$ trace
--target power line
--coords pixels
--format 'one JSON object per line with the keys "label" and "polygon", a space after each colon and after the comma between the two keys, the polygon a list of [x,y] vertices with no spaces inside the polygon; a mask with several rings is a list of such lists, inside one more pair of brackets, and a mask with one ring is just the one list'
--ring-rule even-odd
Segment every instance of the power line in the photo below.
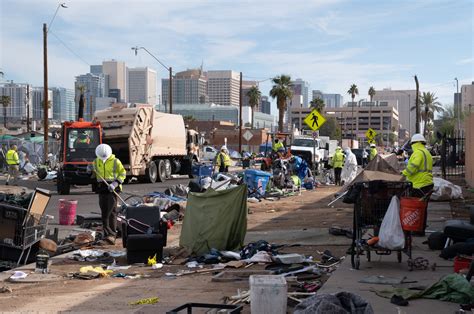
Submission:
{"label": "power line", "polygon": [[80,56],[72,49],[63,41],[57,36],[54,32],[50,31],[51,34],[67,49],[79,59],[87,65],[90,66],[90,65],[85,59]]}

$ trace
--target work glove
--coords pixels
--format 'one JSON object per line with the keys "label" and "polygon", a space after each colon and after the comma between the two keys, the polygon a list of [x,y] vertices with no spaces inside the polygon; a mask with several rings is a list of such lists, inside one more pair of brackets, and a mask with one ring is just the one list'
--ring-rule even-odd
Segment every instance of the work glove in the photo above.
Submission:
{"label": "work glove", "polygon": [[120,184],[116,181],[115,181],[111,183],[108,188],[110,192],[113,192],[119,185]]}

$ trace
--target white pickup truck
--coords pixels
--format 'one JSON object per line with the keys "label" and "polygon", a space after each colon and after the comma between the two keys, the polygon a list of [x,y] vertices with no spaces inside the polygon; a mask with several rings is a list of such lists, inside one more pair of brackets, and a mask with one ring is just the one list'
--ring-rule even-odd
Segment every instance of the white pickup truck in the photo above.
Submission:
{"label": "white pickup truck", "polygon": [[[320,164],[324,161],[325,153],[325,148],[322,144],[321,139],[317,138],[315,139],[310,136],[298,136],[294,138],[294,139],[290,149],[292,154],[298,156],[302,158],[307,162],[311,169],[319,170]],[[313,167],[313,160],[315,163],[315,167]],[[313,152],[316,154],[313,157]]]}

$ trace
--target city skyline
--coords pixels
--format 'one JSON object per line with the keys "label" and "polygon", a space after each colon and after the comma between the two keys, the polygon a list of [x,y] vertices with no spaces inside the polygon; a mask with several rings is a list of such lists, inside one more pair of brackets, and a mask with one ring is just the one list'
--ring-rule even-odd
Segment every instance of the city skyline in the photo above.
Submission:
{"label": "city skyline", "polygon": [[[367,98],[368,87],[373,85],[378,90],[389,87],[393,89],[414,89],[413,75],[418,74],[421,90],[435,92],[443,104],[452,104],[456,87],[453,78],[458,77],[460,85],[473,82],[472,33],[472,1],[416,1],[386,2],[373,5],[373,1],[364,1],[356,4],[348,1],[326,0],[317,2],[299,1],[292,3],[277,1],[261,1],[257,7],[248,2],[187,1],[182,3],[159,1],[114,2],[114,15],[108,14],[111,2],[67,2],[68,8],[59,10],[49,34],[49,85],[73,88],[75,76],[89,71],[89,66],[112,58],[123,61],[130,67],[151,67],[157,70],[158,90],[162,79],[167,77],[167,71],[142,50],[136,56],[130,48],[137,45],[146,47],[166,65],[178,72],[204,64],[205,70],[232,70],[244,73],[244,80],[264,81],[259,84],[263,95],[267,95],[272,83],[267,79],[284,73],[311,83],[309,89],[345,95],[352,82],[358,85],[360,94],[356,99]],[[2,49],[0,66],[7,79],[30,83],[36,86],[42,86],[42,23],[49,23],[58,4],[54,1],[6,1],[1,2],[2,29],[1,33]],[[420,13],[431,17],[420,22]],[[272,99],[272,113],[275,108]]]}

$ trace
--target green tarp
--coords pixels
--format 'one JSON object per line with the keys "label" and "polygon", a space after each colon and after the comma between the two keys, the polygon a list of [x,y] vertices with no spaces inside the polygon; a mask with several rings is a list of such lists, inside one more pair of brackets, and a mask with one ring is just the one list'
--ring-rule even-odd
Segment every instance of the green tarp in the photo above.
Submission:
{"label": "green tarp", "polygon": [[185,248],[194,254],[200,255],[209,252],[211,248],[222,250],[235,250],[243,247],[247,226],[247,185],[241,185],[234,188],[218,191],[210,189],[203,193],[189,193],[182,230],[180,238],[180,246]]}

